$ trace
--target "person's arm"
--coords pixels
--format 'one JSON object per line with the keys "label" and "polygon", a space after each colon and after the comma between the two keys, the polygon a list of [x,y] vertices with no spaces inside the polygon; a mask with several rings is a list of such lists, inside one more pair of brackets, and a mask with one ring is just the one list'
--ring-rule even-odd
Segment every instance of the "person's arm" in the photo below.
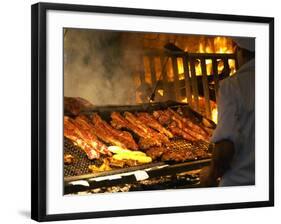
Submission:
{"label": "person's arm", "polygon": [[212,138],[212,142],[214,142],[214,146],[212,155],[211,166],[203,168],[200,174],[200,181],[202,186],[217,186],[218,182],[217,183],[218,178],[222,177],[225,172],[230,168],[230,165],[234,155],[235,150],[234,143],[236,137],[237,129],[236,131],[237,117],[237,104],[235,98],[235,90],[230,80],[225,80],[220,87],[219,91],[218,108],[218,123],[217,127],[214,132]]}
{"label": "person's arm", "polygon": [[221,178],[224,174],[230,167],[230,165],[234,155],[234,144],[229,140],[223,140],[214,144],[214,146],[212,154],[212,158],[210,166],[202,169],[200,175],[200,182],[202,186],[217,186],[218,184],[218,178]]}
{"label": "person's arm", "polygon": [[211,168],[215,178],[217,178],[222,177],[225,172],[230,168],[230,165],[234,155],[234,144],[229,140],[223,140],[216,143],[215,144],[213,151],[212,157]]}

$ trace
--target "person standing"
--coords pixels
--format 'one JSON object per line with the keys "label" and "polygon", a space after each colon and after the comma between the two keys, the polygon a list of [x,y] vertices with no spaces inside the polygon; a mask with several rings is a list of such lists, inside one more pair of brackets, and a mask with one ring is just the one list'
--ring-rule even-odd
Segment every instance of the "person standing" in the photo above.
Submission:
{"label": "person standing", "polygon": [[239,45],[237,50],[240,68],[235,74],[223,80],[219,83],[218,106],[218,124],[212,136],[211,140],[214,144],[212,160],[210,166],[202,169],[200,175],[200,181],[202,186],[230,186],[255,185],[255,66],[254,51],[255,47],[254,40],[249,38],[237,38],[233,40]]}

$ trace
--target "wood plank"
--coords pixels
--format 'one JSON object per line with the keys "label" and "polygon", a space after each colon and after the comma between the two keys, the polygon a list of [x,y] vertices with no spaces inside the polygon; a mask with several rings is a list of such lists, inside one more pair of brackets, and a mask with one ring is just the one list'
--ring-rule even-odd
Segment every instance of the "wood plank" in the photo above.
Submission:
{"label": "wood plank", "polygon": [[235,66],[236,72],[238,70],[240,66],[238,62],[238,56],[237,49],[234,54],[236,56],[234,58],[235,62]]}
{"label": "wood plank", "polygon": [[172,64],[173,72],[174,88],[176,101],[179,100],[181,100],[180,89],[179,77],[178,72],[177,58],[176,57],[172,57]]}
{"label": "wood plank", "polygon": [[162,76],[163,84],[164,95],[164,99],[168,100],[169,99],[171,95],[170,93],[170,89],[168,84],[167,73],[167,67],[168,57],[160,56],[161,72],[160,76]]}
{"label": "wood plank", "polygon": [[224,71],[229,77],[230,73],[230,70],[228,60],[228,58],[226,57],[223,58],[224,66]]}
{"label": "wood plank", "polygon": [[183,62],[184,71],[185,83],[185,89],[187,100],[187,101],[191,106],[192,104],[192,97],[191,86],[191,82],[189,74],[190,73],[188,63],[188,56],[186,55],[182,58]]}
{"label": "wood plank", "polygon": [[199,102],[198,95],[199,97],[198,90],[198,85],[196,75],[195,64],[195,60],[194,58],[190,58],[190,62],[191,76],[191,82],[192,90],[194,105],[195,110],[197,110],[198,112],[199,106]]}
{"label": "wood plank", "polygon": [[154,57],[150,56],[147,58],[149,59],[149,63],[151,76],[152,85],[154,88],[154,84],[155,86],[157,80],[156,75],[155,64]]}
{"label": "wood plank", "polygon": [[215,93],[216,97],[216,102],[218,98],[218,96],[219,83],[218,70],[218,65],[217,60],[216,58],[212,58],[212,70],[214,78]]}
{"label": "wood plank", "polygon": [[210,104],[210,100],[209,85],[207,76],[206,63],[205,59],[200,59],[201,64],[202,76],[203,88],[205,103],[205,109],[207,118],[211,118],[211,111]]}

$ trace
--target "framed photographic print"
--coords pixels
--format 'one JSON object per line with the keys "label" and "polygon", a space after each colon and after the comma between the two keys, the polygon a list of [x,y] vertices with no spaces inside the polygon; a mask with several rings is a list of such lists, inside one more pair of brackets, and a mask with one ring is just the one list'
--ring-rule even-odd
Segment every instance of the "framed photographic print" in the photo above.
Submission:
{"label": "framed photographic print", "polygon": [[39,3],[32,6],[32,218],[38,221],[45,221],[197,211],[268,206],[274,206],[274,18],[172,11],[47,3]]}

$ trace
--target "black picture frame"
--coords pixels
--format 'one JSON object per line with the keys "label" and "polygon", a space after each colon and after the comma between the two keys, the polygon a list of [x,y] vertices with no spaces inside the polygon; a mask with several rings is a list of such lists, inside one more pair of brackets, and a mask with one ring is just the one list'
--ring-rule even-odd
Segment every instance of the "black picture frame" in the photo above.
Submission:
{"label": "black picture frame", "polygon": [[[49,221],[106,217],[125,216],[185,212],[230,209],[274,206],[274,18],[266,17],[262,17],[201,13],[177,11],[170,11],[143,9],[111,7],[81,5],[65,4],[43,3],[32,4],[32,12],[31,23],[32,27],[31,34],[31,54],[32,64],[31,68],[32,82],[32,104],[31,112],[32,140],[31,175],[32,173],[31,192],[32,197],[31,204],[31,218],[38,221]],[[46,131],[47,125],[46,116],[46,55],[46,14],[48,10],[57,10],[81,12],[95,12],[117,14],[162,17],[200,19],[222,21],[249,22],[269,24],[269,127],[269,187],[269,200],[263,201],[236,203],[200,205],[192,206],[164,207],[144,209],[120,210],[95,212],[47,215],[46,210],[46,152]]]}

